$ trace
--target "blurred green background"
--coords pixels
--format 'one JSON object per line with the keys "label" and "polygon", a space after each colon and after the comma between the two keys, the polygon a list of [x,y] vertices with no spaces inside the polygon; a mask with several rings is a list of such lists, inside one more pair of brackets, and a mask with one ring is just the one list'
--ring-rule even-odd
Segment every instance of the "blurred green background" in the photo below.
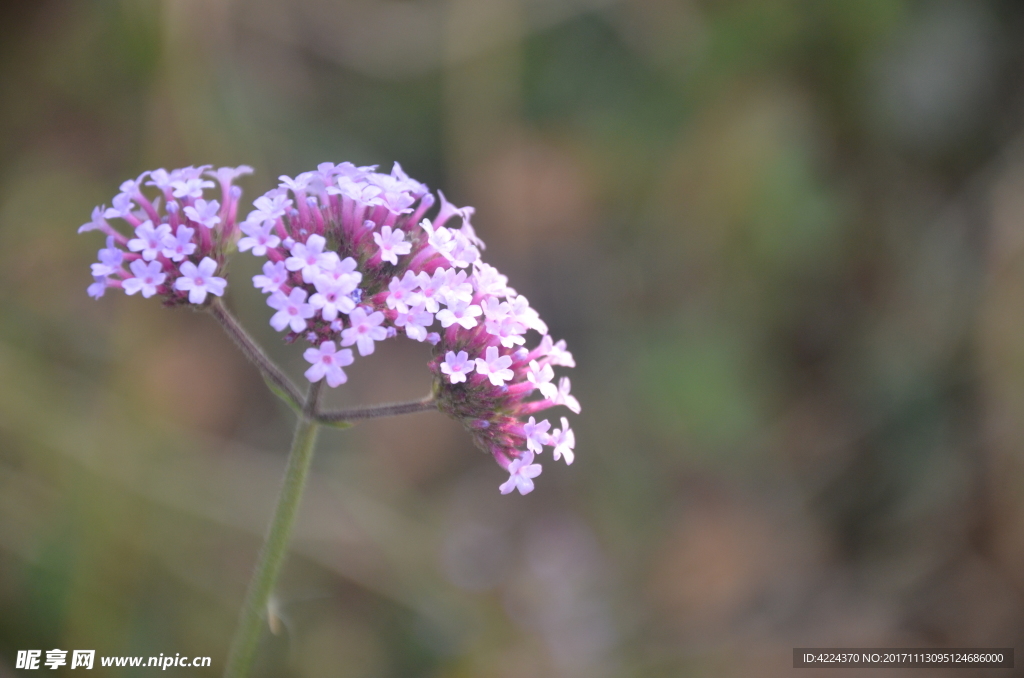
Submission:
{"label": "blurred green background", "polygon": [[[321,161],[402,164],[411,175],[477,209],[476,230],[489,244],[485,258],[508,274],[577,357],[572,384],[582,403],[575,465],[550,464],[529,497],[498,495],[505,474],[441,414],[419,414],[325,434],[275,604],[281,633],[264,642],[258,676],[457,677],[790,676],[793,646],[1024,646],[1024,6],[1008,1],[804,0],[47,0],[4,4],[0,10],[0,677],[33,674],[13,669],[17,649],[95,649],[98,655],[210,655],[212,669],[169,670],[168,675],[218,675],[277,487],[293,421],[208,316],[114,293],[97,302],[84,294],[100,236],[74,232],[127,179],[146,169],[208,163],[253,165],[257,174],[242,180],[246,200]],[[354,366],[335,402],[353,404],[419,397],[430,387],[424,346],[391,342]],[[231,265],[230,303],[275,356],[299,375],[301,351],[283,345],[267,324],[270,312],[247,282],[258,261],[241,255]],[[95,675],[150,676],[155,669],[97,669]]]}

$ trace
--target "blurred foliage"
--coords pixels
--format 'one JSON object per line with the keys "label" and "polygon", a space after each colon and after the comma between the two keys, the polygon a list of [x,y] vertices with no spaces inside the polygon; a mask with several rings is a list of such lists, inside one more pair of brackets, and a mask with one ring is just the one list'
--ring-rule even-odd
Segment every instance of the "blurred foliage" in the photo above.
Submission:
{"label": "blurred foliage", "polygon": [[[1012,646],[1024,640],[1024,153],[1021,140],[1024,13],[1010,0],[291,0],[49,0],[2,5],[0,22],[0,676],[11,675],[17,649],[96,649],[99,655],[209,654],[217,675],[283,467],[292,419],[208,317],[113,294],[95,303],[84,294],[98,238],[73,232],[126,179],[146,169],[208,163],[253,165],[258,173],[242,183],[249,198],[321,161],[394,162],[461,204],[474,204],[488,259],[505,271],[576,355],[578,457],[572,468],[550,464],[529,498],[498,496],[502,472],[473,449],[460,426],[425,413],[326,433],[273,613],[280,635],[265,638],[260,676],[788,676],[792,646]],[[394,344],[354,366],[336,402],[350,404],[418,397],[428,388],[424,347]],[[302,359],[269,329],[262,299],[243,282],[259,267],[245,255],[233,262],[230,302],[272,355],[298,375]]]}

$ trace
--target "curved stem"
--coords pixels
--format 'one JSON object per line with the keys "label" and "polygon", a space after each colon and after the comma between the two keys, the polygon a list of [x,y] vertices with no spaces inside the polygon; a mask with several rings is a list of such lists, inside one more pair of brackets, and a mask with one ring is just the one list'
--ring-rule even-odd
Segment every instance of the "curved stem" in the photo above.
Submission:
{"label": "curved stem", "polygon": [[225,678],[246,678],[252,666],[258,643],[264,628],[264,617],[272,591],[287,554],[289,537],[297,513],[312,460],[317,436],[320,426],[311,416],[318,405],[322,382],[312,384],[296,428],[283,482],[271,524],[251,578],[224,672]]}
{"label": "curved stem", "polygon": [[275,393],[287,401],[295,409],[300,409],[304,400],[299,390],[284,373],[265,353],[246,331],[226,307],[221,299],[215,298],[209,308],[213,315],[250,361],[257,366]]}
{"label": "curved stem", "polygon": [[427,411],[437,409],[435,398],[431,395],[420,400],[396,403],[390,403],[352,408],[327,412],[316,412],[314,416],[317,422],[328,423],[334,423],[385,417]]}

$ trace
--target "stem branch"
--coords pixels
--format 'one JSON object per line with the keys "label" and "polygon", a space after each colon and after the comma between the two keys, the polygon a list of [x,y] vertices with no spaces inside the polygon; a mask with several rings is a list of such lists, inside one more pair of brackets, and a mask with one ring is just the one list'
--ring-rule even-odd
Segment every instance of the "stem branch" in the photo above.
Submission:
{"label": "stem branch", "polygon": [[246,331],[226,307],[220,299],[214,299],[209,310],[250,361],[256,365],[270,384],[275,393],[289,401],[290,405],[296,409],[302,408],[303,398],[301,392],[284,373],[266,354]]}
{"label": "stem branch", "polygon": [[318,422],[327,423],[335,423],[378,418],[427,411],[437,409],[435,398],[431,395],[424,398],[413,401],[364,406],[327,412],[317,412],[314,417]]}

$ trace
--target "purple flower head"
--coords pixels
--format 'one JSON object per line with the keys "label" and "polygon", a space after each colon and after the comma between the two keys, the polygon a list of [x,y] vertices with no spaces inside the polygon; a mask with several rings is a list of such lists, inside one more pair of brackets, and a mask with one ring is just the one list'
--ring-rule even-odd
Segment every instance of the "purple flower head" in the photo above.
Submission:
{"label": "purple flower head", "polygon": [[[210,296],[222,296],[227,282],[213,273],[222,268],[238,237],[237,210],[241,192],[232,182],[239,176],[252,172],[251,168],[244,166],[207,171],[211,166],[178,168],[169,172],[163,168],[150,171],[121,184],[121,192],[113,198],[111,208],[96,207],[91,220],[79,228],[79,233],[98,229],[108,236],[107,247],[100,251],[100,264],[93,264],[94,281],[88,288],[89,295],[98,299],[109,287],[119,287],[130,295],[141,292],[143,297],[162,296],[166,305],[207,304]],[[220,187],[218,199],[204,193],[217,185],[203,178],[204,174],[218,180]],[[116,228],[107,220],[119,219],[127,224],[127,230]]]}
{"label": "purple flower head", "polygon": [[538,413],[561,405],[578,414],[579,405],[565,377],[556,386],[556,368],[574,366],[571,354],[547,335],[548,328],[526,298],[509,286],[507,277],[479,258],[484,245],[470,223],[474,208],[456,206],[408,176],[397,163],[389,174],[347,163],[321,163],[315,170],[292,177],[281,177],[279,186],[256,200],[244,224],[239,249],[266,258],[262,275],[254,276],[254,284],[268,296],[267,303],[275,311],[269,322],[278,331],[290,331],[286,339],[308,341],[306,378],[335,385],[345,382],[340,362],[375,353],[376,343],[401,335],[430,346],[435,398],[440,410],[461,422],[477,444],[511,474],[501,492],[530,492],[542,466],[533,460],[547,448],[555,450],[555,459],[573,460],[574,439],[565,419],[557,430]]}

